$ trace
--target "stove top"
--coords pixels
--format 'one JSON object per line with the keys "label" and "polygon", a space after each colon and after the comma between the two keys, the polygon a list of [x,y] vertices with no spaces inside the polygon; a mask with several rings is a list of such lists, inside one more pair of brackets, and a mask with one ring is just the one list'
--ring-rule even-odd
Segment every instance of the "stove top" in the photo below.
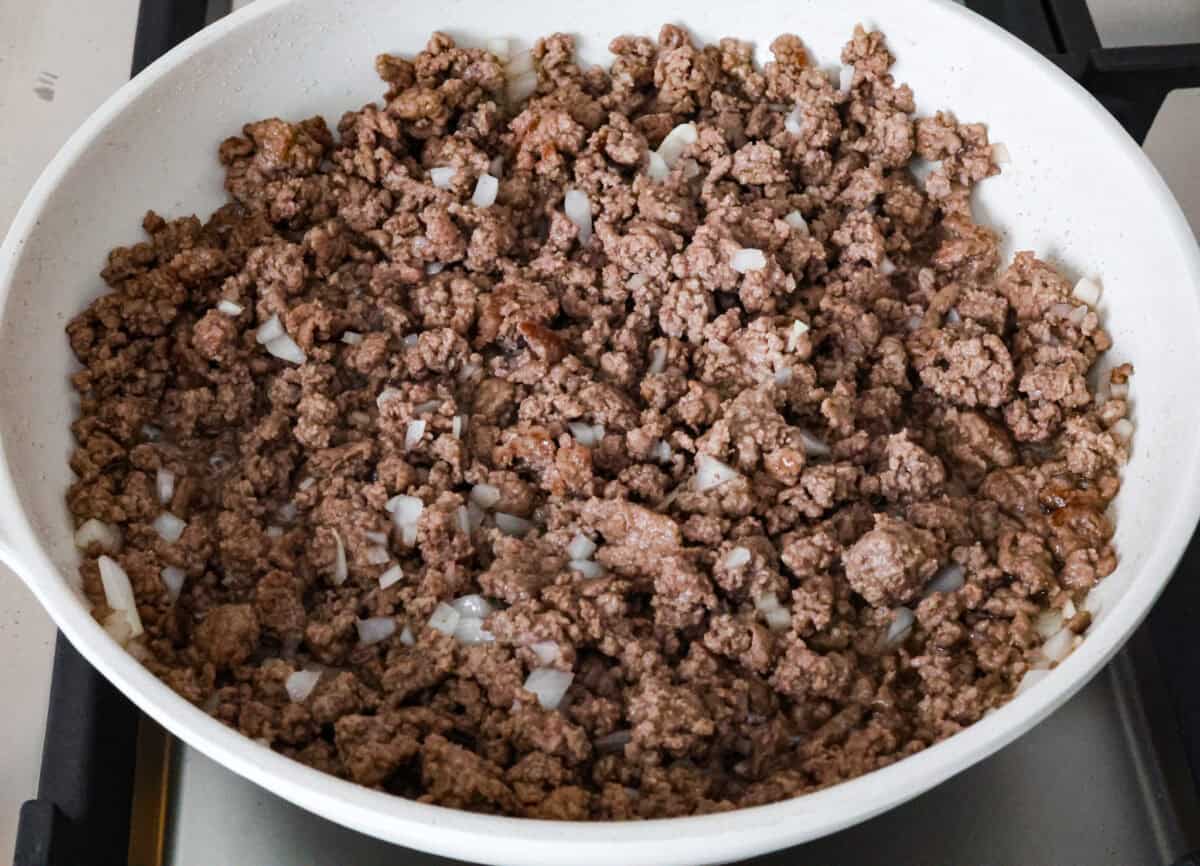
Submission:
{"label": "stove top", "polygon": [[[1107,669],[1058,712],[1009,747],[926,794],[863,824],[806,845],[753,859],[757,866],[821,863],[929,866],[933,864],[1164,864],[1200,866],[1200,827],[1200,645],[1193,636],[1200,609],[1200,582],[1188,579],[1200,569],[1200,538],[1193,543],[1149,621]],[[171,738],[112,688],[59,636],[38,795],[21,809],[15,866],[146,866],[227,863],[260,864],[337,863],[453,866],[453,861],[392,846],[318,818],[243,780]],[[1170,91],[1200,85],[1200,45],[1104,48],[1084,0],[967,0],[966,5],[995,21],[1052,59],[1095,94],[1140,143]],[[142,0],[133,54],[133,73],[229,9],[230,0]]]}

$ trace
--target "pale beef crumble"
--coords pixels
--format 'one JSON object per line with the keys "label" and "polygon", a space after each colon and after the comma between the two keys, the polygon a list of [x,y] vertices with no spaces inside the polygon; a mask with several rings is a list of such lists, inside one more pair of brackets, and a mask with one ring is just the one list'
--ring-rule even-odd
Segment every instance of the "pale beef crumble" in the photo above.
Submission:
{"label": "pale beef crumble", "polygon": [[[780,36],[761,70],[744,42],[697,46],[681,28],[666,25],[657,39],[618,37],[610,70],[579,68],[569,35],[548,36],[532,50],[538,89],[524,104],[507,108],[505,66],[438,33],[416,58],[378,57],[387,96],[328,127],[322,119],[254,121],[219,147],[231,201],[206,221],[145,216],[146,241],[111,252],[103,277],[111,289],[68,325],[81,404],[68,504],[79,525],[92,518],[119,528],[124,542],[108,552],[130,576],[145,632],[128,646],[174,690],[274,750],[346,779],[445,806],[531,817],[622,820],[722,811],[791,797],[892,763],[960,730],[1010,698],[1028,670],[1052,665],[1042,642],[1066,620],[1070,641],[1089,624],[1084,597],[1116,564],[1106,512],[1127,454],[1124,387],[1091,394],[1085,376],[1111,340],[1060,273],[1026,252],[1002,267],[995,233],[971,219],[970,188],[997,171],[985,129],[944,113],[915,119],[912,91],[894,82],[882,35],[857,29],[841,58],[855,70],[849,91],[839,91],[793,35]],[[473,593],[492,603],[481,643],[469,644],[427,624],[437,605]],[[546,710],[522,683],[544,665],[574,674],[562,704]],[[275,358],[255,337],[274,315],[305,360]],[[109,619],[93,542],[80,570],[98,619]],[[410,545],[386,505],[400,493],[424,504]],[[691,121],[698,135],[665,165],[649,158],[671,129]],[[586,238],[563,209],[568,188],[587,196],[594,224]],[[297,670],[321,672],[312,693],[292,701],[285,686]],[[695,470],[713,458],[737,475],[705,490]],[[578,533],[595,543],[589,565],[569,565],[567,547]],[[360,642],[361,621],[384,618],[396,629],[377,643]],[[472,204],[478,177],[500,177],[496,202]],[[531,521],[523,538],[498,531],[496,512]],[[164,510],[184,523],[172,542],[152,526]],[[177,601],[162,574],[169,566],[185,576]],[[922,182],[907,169],[915,157],[935,164]],[[175,479],[160,503],[159,469]],[[486,507],[465,508],[476,484]]]}

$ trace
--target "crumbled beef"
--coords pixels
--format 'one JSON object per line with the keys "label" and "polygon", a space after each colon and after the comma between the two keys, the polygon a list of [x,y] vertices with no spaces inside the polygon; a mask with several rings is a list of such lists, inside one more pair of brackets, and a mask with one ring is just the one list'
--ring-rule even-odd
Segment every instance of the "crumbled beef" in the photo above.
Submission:
{"label": "crumbled beef", "polygon": [[[1130,448],[1123,393],[1097,403],[1086,377],[1112,340],[1059,272],[1025,251],[1003,267],[997,233],[971,217],[971,188],[996,172],[985,127],[943,113],[919,118],[882,35],[857,27],[841,58],[855,70],[848,90],[838,90],[795,35],[779,36],[761,70],[749,45],[730,38],[705,47],[671,24],[657,38],[618,37],[609,70],[580,68],[569,35],[547,36],[530,53],[539,83],[530,100],[510,104],[502,62],[437,33],[415,58],[378,57],[384,99],[343,115],[334,131],[320,119],[255,121],[218,147],[230,201],[206,221],[145,216],[146,241],[113,250],[101,275],[110,289],[67,324],[80,407],[67,503],[74,520],[113,523],[144,626],[137,657],[181,695],[284,754],[357,783],[453,808],[557,820],[660,818],[725,810],[792,797],[888,765],[954,733],[1010,698],[1029,669],[1049,666],[1034,620],[1042,610],[1074,604],[1071,632],[1087,632],[1086,593],[1117,566],[1107,511]],[[81,583],[100,621],[108,621],[95,543],[82,552]],[[684,122],[697,133],[660,178],[651,151]],[[555,708],[525,685],[532,671],[572,680]],[[591,239],[566,214],[570,189],[591,202]],[[481,208],[471,198],[483,172],[499,178],[497,201]],[[304,700],[289,699],[288,679],[302,671],[321,674]],[[936,163],[924,180],[908,169],[914,156]],[[157,490],[160,470],[175,476],[169,498]]]}

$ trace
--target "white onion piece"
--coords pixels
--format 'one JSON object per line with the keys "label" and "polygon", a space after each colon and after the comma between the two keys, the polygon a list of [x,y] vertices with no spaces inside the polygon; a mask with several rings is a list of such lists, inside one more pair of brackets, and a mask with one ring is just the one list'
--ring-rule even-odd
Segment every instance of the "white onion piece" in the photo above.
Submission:
{"label": "white onion piece", "polygon": [[88,518],[76,531],[74,537],[75,545],[83,551],[93,544],[97,544],[104,550],[108,552],[117,552],[121,548],[122,538],[120,530],[115,526],[101,521],[95,518]]}
{"label": "white onion piece", "polygon": [[801,320],[796,319],[793,323],[788,338],[788,352],[795,352],[799,345],[800,340],[810,329],[809,325]]}
{"label": "white onion piece", "polygon": [[754,598],[755,607],[763,616],[770,630],[775,631],[787,631],[791,625],[791,618],[790,611],[780,604],[776,596],[771,592]]}
{"label": "white onion piece", "polygon": [[509,61],[511,47],[510,40],[503,38],[490,38],[485,42],[487,51],[503,62]]}
{"label": "white onion piece", "polygon": [[174,602],[179,598],[186,579],[186,573],[180,568],[173,566],[165,566],[160,572],[160,577],[166,590],[169,601]]}
{"label": "white onion piece", "polygon": [[124,616],[129,628],[129,637],[137,637],[144,631],[137,609],[133,590],[127,573],[116,561],[105,555],[101,555],[97,561],[106,603],[114,611],[118,611]]}
{"label": "white onion piece", "polygon": [[295,703],[301,703],[307,699],[315,688],[321,676],[321,670],[299,670],[289,675],[285,681],[285,688],[290,700]]}
{"label": "white onion piece", "polygon": [[534,65],[532,55],[530,51],[523,51],[511,56],[506,66],[506,74],[510,76],[514,76],[530,72],[534,70]]}
{"label": "white onion piece", "polygon": [[284,532],[282,527],[275,525],[270,525],[265,529],[265,534],[270,538],[278,538],[283,536]]}
{"label": "white onion piece", "polygon": [[392,513],[395,521],[399,523],[414,523],[418,521],[424,509],[424,504],[420,498],[401,494],[393,497],[385,502],[385,509]]}
{"label": "white onion piece", "polygon": [[596,544],[589,538],[581,532],[577,532],[567,547],[567,552],[570,559],[575,560],[586,560],[591,558],[597,548]]}
{"label": "white onion piece", "polygon": [[495,635],[483,628],[483,619],[476,617],[462,616],[456,626],[454,636],[459,642],[468,645],[476,645],[495,642]]}
{"label": "white onion piece", "polygon": [[1027,670],[1014,693],[1018,695],[1033,687],[1050,673],[1049,669],[1039,668]]}
{"label": "white onion piece", "polygon": [[161,512],[154,520],[152,524],[158,535],[165,541],[169,543],[177,542],[186,528],[187,523],[169,512]]}
{"label": "white onion piece", "polygon": [[348,576],[348,570],[344,545],[340,533],[334,529],[333,533],[336,547],[335,558],[333,567],[332,582],[335,586],[344,583]]}
{"label": "white onion piece", "polygon": [[119,644],[125,647],[133,636],[133,630],[124,611],[113,611],[105,617],[102,623],[104,630]]}
{"label": "white onion piece", "polygon": [[483,510],[473,502],[468,501],[466,508],[469,524],[472,531],[480,527],[484,523],[485,514]]}
{"label": "white onion piece", "polygon": [[1111,426],[1110,431],[1113,435],[1126,442],[1132,439],[1134,431],[1134,427],[1131,421],[1126,418],[1121,418]]}
{"label": "white onion piece", "polygon": [[793,369],[790,367],[783,367],[775,372],[774,377],[775,384],[782,386],[786,386],[790,384],[793,378]]}
{"label": "white onion piece", "polygon": [[656,346],[652,352],[651,361],[647,371],[651,375],[661,374],[665,370],[665,366],[667,355],[667,350],[665,346]]}
{"label": "white onion piece", "polygon": [[536,72],[528,71],[507,78],[507,95],[510,102],[519,102],[531,96],[536,90],[539,82]]}
{"label": "white onion piece", "polygon": [[453,635],[462,615],[451,606],[444,603],[439,603],[433,612],[428,622],[428,626],[432,629],[447,635]]}
{"label": "white onion piece", "polygon": [[766,257],[761,250],[753,248],[742,248],[733,253],[730,259],[730,266],[736,272],[744,274],[748,272],[757,271],[766,267]]}
{"label": "white onion piece", "polygon": [[405,451],[411,450],[418,445],[425,431],[426,423],[423,419],[415,419],[408,423],[405,436]]}
{"label": "white onion piece", "polygon": [[416,642],[415,637],[410,626],[406,624],[400,634],[399,639],[402,644],[406,646],[414,646]]}
{"label": "white onion piece", "polygon": [[792,228],[797,231],[803,236],[809,236],[810,232],[808,224],[802,213],[798,210],[793,210],[784,217],[784,221]]}
{"label": "white onion piece", "polygon": [[478,207],[489,207],[496,201],[498,192],[498,179],[490,174],[479,175],[472,197],[472,204]]}
{"label": "white onion piece", "polygon": [[280,337],[286,335],[278,315],[272,315],[269,319],[260,326],[256,331],[256,341],[260,344],[265,344]]}
{"label": "white onion piece", "polygon": [[528,533],[532,528],[531,522],[517,516],[501,512],[496,512],[494,518],[497,528],[504,534],[515,537],[522,537]]}
{"label": "white onion piece", "polygon": [[405,347],[410,348],[417,346],[419,342],[419,334],[413,333],[405,336],[402,341]]}
{"label": "white onion piece", "polygon": [[1011,163],[1011,156],[1009,150],[1005,144],[997,142],[990,145],[992,160],[996,165],[1004,165]]}
{"label": "white onion piece", "polygon": [[1068,319],[1074,325],[1079,326],[1083,323],[1090,309],[1087,305],[1081,304],[1070,312]]}
{"label": "white onion piece", "polygon": [[388,542],[388,535],[386,532],[374,531],[364,532],[364,537],[375,545],[386,546]]}
{"label": "white onion piece", "polygon": [[695,459],[696,469],[696,489],[701,492],[707,491],[727,482],[741,477],[739,473],[724,463],[706,454],[698,454]]}
{"label": "white onion piece", "polygon": [[1075,617],[1077,613],[1077,610],[1072,600],[1069,597],[1065,602],[1062,609],[1062,615],[1064,620],[1069,620]]}
{"label": "white onion piece", "polygon": [[463,534],[470,535],[472,531],[472,527],[469,512],[465,506],[459,506],[456,510],[456,518],[459,529]]}
{"label": "white onion piece", "polygon": [[579,444],[589,448],[599,445],[605,434],[605,428],[602,424],[591,425],[581,422],[569,422],[567,426],[570,432]]}
{"label": "white onion piece", "polygon": [[460,438],[463,430],[463,415],[455,415],[452,421],[452,434],[455,439]]}
{"label": "white onion piece", "polygon": [[574,677],[574,673],[561,671],[553,668],[539,668],[532,671],[523,684],[524,689],[534,694],[543,709],[554,710],[559,706]]}
{"label": "white onion piece", "polygon": [[483,596],[476,594],[469,594],[455,599],[450,603],[453,608],[459,611],[462,615],[481,619],[485,618],[494,611],[493,607]]}
{"label": "white onion piece", "polygon": [[485,483],[481,483],[473,486],[469,494],[470,501],[474,502],[478,506],[483,509],[490,509],[496,505],[501,499],[501,494],[498,488],[493,485]]}
{"label": "white onion piece", "polygon": [[222,314],[235,317],[241,314],[245,310],[242,306],[232,301],[222,299],[219,301],[216,308]]}
{"label": "white onion piece", "polygon": [[431,183],[437,188],[442,189],[449,189],[454,178],[457,173],[456,169],[452,167],[434,167],[429,170],[429,175]]}
{"label": "white onion piece", "polygon": [[379,545],[368,547],[365,552],[365,558],[368,564],[379,565],[384,564],[390,561],[390,554],[386,547]]}
{"label": "white onion piece", "polygon": [[893,612],[893,618],[885,635],[884,642],[889,649],[903,642],[914,624],[915,616],[912,610],[904,606],[896,608]]}
{"label": "white onion piece", "polygon": [[648,154],[648,163],[646,173],[652,180],[660,181],[668,177],[670,173],[670,168],[665,159],[657,151],[650,151]]}
{"label": "white onion piece", "polygon": [[390,567],[380,574],[378,581],[381,589],[385,589],[402,580],[403,574],[401,566],[397,564]]}
{"label": "white onion piece", "polygon": [[784,123],[785,130],[790,134],[795,135],[799,135],[803,132],[805,123],[804,115],[800,106],[796,104],[785,118]]}
{"label": "white onion piece", "polygon": [[897,272],[897,268],[893,261],[885,255],[881,262],[880,267],[881,272],[885,275],[891,275]]}
{"label": "white onion piece", "polygon": [[444,270],[446,264],[439,262],[433,262],[427,264],[425,267],[425,271],[428,276],[433,276],[438,274]]}
{"label": "white onion piece", "polygon": [[830,455],[831,451],[829,445],[808,431],[801,428],[800,433],[807,457],[822,457]]}
{"label": "white onion piece", "polygon": [[350,345],[356,345],[361,343],[363,339],[363,334],[353,331],[345,331],[341,338],[341,342]]}
{"label": "white onion piece", "polygon": [[358,619],[355,623],[359,638],[359,644],[363,646],[372,645],[388,638],[396,632],[396,621],[391,617],[373,617],[366,619]]}
{"label": "white onion piece", "polygon": [[1109,392],[1110,396],[1115,399],[1127,399],[1129,395],[1129,383],[1114,383],[1110,385]]}
{"label": "white onion piece", "polygon": [[315,484],[316,479],[312,475],[301,480],[298,485],[298,490],[302,492],[307,490]]}
{"label": "white onion piece", "polygon": [[149,441],[157,441],[161,436],[162,432],[159,428],[152,425],[147,424],[142,426],[141,431],[143,436]]}
{"label": "white onion piece", "polygon": [[558,659],[560,654],[560,649],[558,644],[553,641],[540,641],[530,645],[530,649],[544,666],[548,666]]}
{"label": "white onion piece", "polygon": [[593,579],[601,577],[606,573],[602,565],[591,560],[583,559],[573,559],[568,562],[568,567],[588,579]]}
{"label": "white onion piece", "polygon": [[925,588],[923,595],[927,596],[936,593],[947,593],[955,591],[963,586],[965,582],[965,569],[960,563],[950,563],[937,572]]}
{"label": "white onion piece", "polygon": [[1061,610],[1051,609],[1040,613],[1035,619],[1034,624],[1036,630],[1043,639],[1048,639],[1062,630],[1064,623],[1064,616]]}
{"label": "white onion piece", "polygon": [[593,233],[592,208],[590,201],[585,193],[581,190],[572,188],[567,190],[564,199],[564,210],[567,216],[576,226],[578,230],[580,245],[586,245]]}
{"label": "white onion piece", "polygon": [[403,397],[402,392],[397,389],[389,387],[385,387],[376,397],[376,406],[382,411],[385,404],[391,401]]}
{"label": "white onion piece", "polygon": [[673,456],[673,452],[669,444],[662,440],[656,440],[652,446],[649,453],[651,457],[661,463],[665,463],[671,460]]}
{"label": "white onion piece", "polygon": [[741,546],[736,546],[725,556],[724,564],[726,568],[738,568],[750,562],[752,557],[749,549]]}
{"label": "white onion piece", "polygon": [[1045,641],[1041,648],[1042,654],[1049,660],[1053,662],[1059,662],[1066,658],[1071,651],[1075,634],[1069,629],[1063,628]]}
{"label": "white onion piece", "polygon": [[844,65],[839,68],[838,89],[842,91],[849,91],[852,85],[855,73],[853,65]]}
{"label": "white onion piece", "polygon": [[619,730],[598,738],[594,742],[594,746],[597,751],[601,753],[608,753],[617,752],[623,750],[624,746],[630,743],[632,739],[632,734],[630,730]]}
{"label": "white onion piece", "polygon": [[415,415],[422,415],[434,412],[442,405],[442,400],[434,399],[419,404],[414,407],[413,411]]}
{"label": "white onion piece", "polygon": [[156,479],[156,484],[158,496],[160,503],[164,505],[169,504],[174,494],[176,477],[174,473],[168,470],[161,468],[157,470]]}
{"label": "white onion piece", "polygon": [[1097,282],[1085,276],[1076,283],[1071,293],[1074,298],[1090,306],[1095,306],[1099,301],[1101,294],[1101,287]]}
{"label": "white onion piece", "polygon": [[265,347],[270,354],[279,359],[296,364],[302,364],[306,362],[306,355],[299,345],[288,335],[285,334],[266,343]]}
{"label": "white onion piece", "polygon": [[657,149],[658,154],[669,167],[673,167],[684,151],[698,140],[698,131],[695,124],[691,122],[675,126],[664,138]]}
{"label": "white onion piece", "polygon": [[294,502],[287,502],[278,509],[278,515],[281,520],[285,522],[290,522],[295,520],[298,514],[298,508]]}

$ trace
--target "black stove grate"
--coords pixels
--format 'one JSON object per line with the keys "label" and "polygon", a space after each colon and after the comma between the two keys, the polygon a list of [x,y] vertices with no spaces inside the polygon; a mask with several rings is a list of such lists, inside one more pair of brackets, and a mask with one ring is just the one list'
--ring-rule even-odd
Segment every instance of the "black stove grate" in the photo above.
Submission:
{"label": "black stove grate", "polygon": [[[130,831],[140,714],[133,705],[97,673],[60,634],[57,640],[38,796],[22,806],[13,866],[147,866],[130,860]],[[1200,86],[1200,44],[1104,48],[1085,0],[965,0],[965,5],[998,24],[1057,63],[1108,108],[1138,143],[1144,141],[1167,95],[1174,89]],[[1134,643],[1152,646],[1169,705],[1153,709],[1172,718],[1153,720],[1170,727],[1182,742],[1188,765],[1182,774],[1187,798],[1200,797],[1200,642],[1195,641],[1195,624],[1200,621],[1200,580],[1173,579]],[[223,0],[141,0],[131,70],[134,75],[206,24],[216,7],[229,7]],[[1200,533],[1186,551],[1179,570],[1189,575],[1200,568]],[[1200,866],[1200,853],[1178,859],[1173,866]]]}

